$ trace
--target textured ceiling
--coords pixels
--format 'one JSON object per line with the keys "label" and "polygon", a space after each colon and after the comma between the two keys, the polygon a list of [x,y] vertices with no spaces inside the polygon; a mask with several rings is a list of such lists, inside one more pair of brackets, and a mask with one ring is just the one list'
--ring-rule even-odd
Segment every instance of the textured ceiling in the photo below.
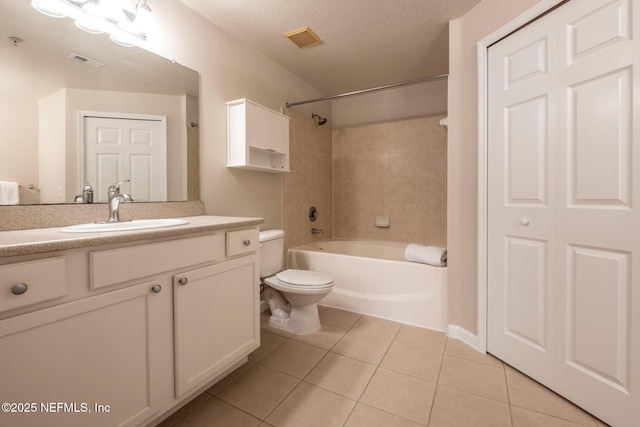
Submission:
{"label": "textured ceiling", "polygon": [[[448,21],[461,16],[481,0],[230,0],[180,0],[236,38],[258,50],[324,94],[329,95],[416,79],[448,71]],[[322,45],[301,49],[284,37],[285,33],[307,25],[325,41]]]}

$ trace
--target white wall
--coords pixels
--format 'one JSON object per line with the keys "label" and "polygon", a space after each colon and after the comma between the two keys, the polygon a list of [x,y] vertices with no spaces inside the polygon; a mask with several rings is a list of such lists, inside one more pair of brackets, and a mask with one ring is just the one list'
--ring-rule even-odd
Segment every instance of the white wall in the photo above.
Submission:
{"label": "white wall", "polygon": [[264,217],[266,221],[262,228],[282,227],[282,177],[277,174],[231,169],[226,168],[226,102],[234,99],[248,98],[277,111],[288,102],[316,97],[323,95],[252,48],[242,44],[203,17],[176,0],[154,0],[151,5],[154,15],[154,28],[148,36],[147,49],[200,72],[200,100],[201,192],[206,214],[254,216]]}
{"label": "white wall", "polygon": [[[67,122],[65,105],[66,101],[66,88],[57,92],[38,101],[39,113],[37,126],[33,126],[37,131],[38,150],[33,160],[36,165],[35,169],[39,171],[39,179],[34,184],[40,188],[40,203],[65,203],[67,187],[66,180],[67,160],[65,154],[65,149],[67,138]],[[76,171],[77,161],[73,159],[71,170]]]}
{"label": "white wall", "polygon": [[332,100],[332,122],[333,128],[341,128],[404,120],[420,117],[440,115],[446,115],[447,107],[447,79],[410,85]]}
{"label": "white wall", "polygon": [[477,333],[477,235],[478,231],[477,220],[478,104],[477,43],[542,0],[484,0],[461,18],[450,22],[450,33],[448,113],[448,232],[448,266],[449,310],[450,324],[457,325],[472,333]]}
{"label": "white wall", "polygon": [[0,181],[14,181],[25,186],[38,184],[38,105],[29,99],[20,98],[13,93],[1,91],[0,96],[2,100],[0,104],[0,114],[4,119],[0,121],[0,153],[11,153],[16,155],[0,155]]}

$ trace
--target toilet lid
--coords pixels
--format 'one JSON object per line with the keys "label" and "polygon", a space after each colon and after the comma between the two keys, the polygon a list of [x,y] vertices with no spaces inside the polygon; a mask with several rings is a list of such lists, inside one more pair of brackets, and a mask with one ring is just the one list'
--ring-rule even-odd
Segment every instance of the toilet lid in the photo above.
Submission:
{"label": "toilet lid", "polygon": [[292,269],[289,269],[276,274],[276,278],[283,283],[294,286],[309,287],[326,287],[332,285],[333,279],[328,275],[313,271]]}

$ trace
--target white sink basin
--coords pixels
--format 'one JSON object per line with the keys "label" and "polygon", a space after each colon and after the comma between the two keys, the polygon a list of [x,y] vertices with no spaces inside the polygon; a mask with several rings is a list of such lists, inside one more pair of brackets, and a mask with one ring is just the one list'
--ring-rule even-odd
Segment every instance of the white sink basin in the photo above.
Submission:
{"label": "white sink basin", "polygon": [[67,227],[60,229],[60,232],[69,233],[107,232],[137,230],[159,228],[188,224],[190,222],[186,219],[174,218],[170,219],[148,219],[128,221],[124,221],[112,223],[97,223],[81,224]]}

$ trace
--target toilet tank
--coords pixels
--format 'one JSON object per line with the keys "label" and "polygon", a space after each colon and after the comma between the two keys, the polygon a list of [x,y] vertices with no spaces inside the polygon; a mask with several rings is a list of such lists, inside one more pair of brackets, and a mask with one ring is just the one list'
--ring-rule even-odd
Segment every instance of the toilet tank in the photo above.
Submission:
{"label": "toilet tank", "polygon": [[283,230],[268,230],[259,232],[260,250],[260,277],[268,277],[280,272],[283,266],[284,256],[284,238],[285,234]]}

